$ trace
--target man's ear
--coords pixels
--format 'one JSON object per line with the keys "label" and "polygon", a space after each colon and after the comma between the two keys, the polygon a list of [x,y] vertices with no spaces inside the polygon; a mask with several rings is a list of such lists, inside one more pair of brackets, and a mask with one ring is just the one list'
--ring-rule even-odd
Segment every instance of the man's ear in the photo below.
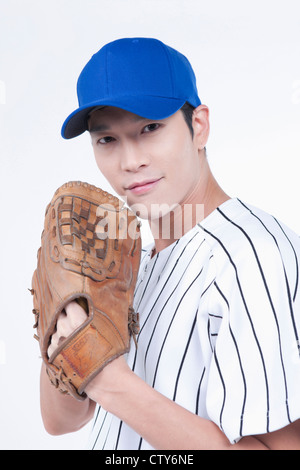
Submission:
{"label": "man's ear", "polygon": [[201,105],[194,109],[193,114],[193,119],[192,123],[194,131],[194,141],[197,145],[199,150],[203,150],[208,140],[210,128],[209,119],[209,108],[205,105]]}

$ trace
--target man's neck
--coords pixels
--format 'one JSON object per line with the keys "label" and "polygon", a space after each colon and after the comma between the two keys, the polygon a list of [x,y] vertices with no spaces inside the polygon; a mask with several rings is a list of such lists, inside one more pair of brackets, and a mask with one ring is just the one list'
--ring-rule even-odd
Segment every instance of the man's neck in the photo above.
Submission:
{"label": "man's neck", "polygon": [[204,166],[202,176],[195,187],[180,205],[176,205],[173,210],[162,217],[149,221],[151,231],[155,241],[155,246],[153,254],[157,253],[173,243],[180,238],[205,218],[219,206],[230,198],[222,189],[215,180],[206,161]]}

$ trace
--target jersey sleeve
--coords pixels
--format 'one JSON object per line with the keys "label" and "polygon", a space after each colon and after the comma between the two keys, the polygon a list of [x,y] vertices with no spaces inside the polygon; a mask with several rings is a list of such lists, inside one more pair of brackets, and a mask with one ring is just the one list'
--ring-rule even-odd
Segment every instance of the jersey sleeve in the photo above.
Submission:
{"label": "jersey sleeve", "polygon": [[300,325],[300,298],[298,272],[300,264],[300,245],[298,239],[291,243],[291,239],[284,235],[278,238],[273,235],[262,226],[255,234],[235,226],[234,241],[225,238],[215,240],[215,254],[217,269],[213,293],[210,297],[209,306],[209,315],[218,318],[222,317],[213,347],[213,352],[209,367],[206,407],[209,418],[216,423],[233,444],[244,436],[261,434],[277,430],[300,418],[300,368],[299,347]]}

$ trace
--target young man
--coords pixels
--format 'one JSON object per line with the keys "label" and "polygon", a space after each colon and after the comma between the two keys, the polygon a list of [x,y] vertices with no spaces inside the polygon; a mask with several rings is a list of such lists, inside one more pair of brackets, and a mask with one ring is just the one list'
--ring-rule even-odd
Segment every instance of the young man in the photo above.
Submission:
{"label": "young man", "polygon": [[[175,50],[154,39],[134,38],[115,41],[103,47],[87,64],[78,81],[79,108],[68,117],[62,129],[63,138],[71,138],[89,130],[98,167],[114,189],[141,217],[149,220],[155,244],[143,250],[140,271],[135,294],[135,309],[140,313],[140,330],[137,350],[132,346],[128,357],[120,357],[104,368],[85,389],[89,399],[81,402],[59,394],[50,384],[43,367],[41,375],[41,408],[46,429],[51,433],[58,434],[76,431],[94,417],[89,448],[105,449],[300,449],[300,360],[299,356],[300,306],[299,278],[300,246],[299,237],[268,214],[224,193],[212,175],[206,156],[205,148],[209,133],[209,111],[198,98],[194,74],[188,60]],[[70,303],[58,322],[57,333],[53,335],[50,351],[55,348],[60,338],[68,336],[86,317],[78,304]]]}

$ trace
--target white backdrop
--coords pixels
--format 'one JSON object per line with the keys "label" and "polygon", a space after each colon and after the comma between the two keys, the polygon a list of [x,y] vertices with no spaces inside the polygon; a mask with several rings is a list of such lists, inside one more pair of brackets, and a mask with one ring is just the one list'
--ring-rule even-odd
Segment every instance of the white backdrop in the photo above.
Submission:
{"label": "white backdrop", "polygon": [[77,105],[75,88],[78,75],[93,53],[109,41],[122,37],[142,36],[157,37],[188,56],[196,72],[200,98],[211,110],[211,135],[207,147],[210,164],[218,181],[228,193],[269,211],[300,234],[299,200],[300,48],[300,5],[299,0],[86,0],[0,0],[0,147],[1,167],[0,296],[0,449],[80,449],[85,447],[89,426],[75,434],[61,437],[51,437],[44,431],[39,411],[39,376],[40,364],[38,345],[32,338],[33,332],[32,298],[28,291],[36,261],[36,252],[39,246],[45,208],[56,188],[67,180],[80,179],[111,190],[100,174],[94,161],[88,135],[70,141],[64,141],[60,136],[61,123]]}

